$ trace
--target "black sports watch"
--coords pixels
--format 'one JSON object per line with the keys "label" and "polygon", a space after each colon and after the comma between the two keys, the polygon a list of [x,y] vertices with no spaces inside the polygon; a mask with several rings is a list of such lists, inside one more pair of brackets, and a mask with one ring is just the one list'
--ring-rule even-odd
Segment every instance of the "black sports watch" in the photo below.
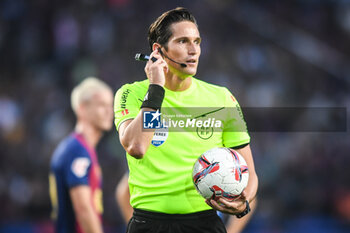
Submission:
{"label": "black sports watch", "polygon": [[246,200],[245,204],[246,202],[246,209],[242,212],[238,214],[236,214],[237,219],[238,218],[241,218],[246,215],[251,211],[249,204],[250,203]]}

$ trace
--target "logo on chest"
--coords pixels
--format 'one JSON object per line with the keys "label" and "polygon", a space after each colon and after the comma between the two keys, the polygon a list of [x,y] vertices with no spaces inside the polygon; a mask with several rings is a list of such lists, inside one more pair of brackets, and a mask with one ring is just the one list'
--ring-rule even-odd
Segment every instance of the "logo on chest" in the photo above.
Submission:
{"label": "logo on chest", "polygon": [[204,140],[206,140],[212,137],[213,136],[214,128],[212,127],[207,127],[203,126],[201,127],[197,127],[196,130],[198,137],[199,137]]}

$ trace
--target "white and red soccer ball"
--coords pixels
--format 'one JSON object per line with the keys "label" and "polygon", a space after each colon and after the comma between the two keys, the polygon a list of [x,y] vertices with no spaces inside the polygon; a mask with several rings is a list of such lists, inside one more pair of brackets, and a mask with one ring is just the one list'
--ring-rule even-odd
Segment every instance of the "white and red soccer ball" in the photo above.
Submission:
{"label": "white and red soccer ball", "polygon": [[194,165],[192,175],[193,181],[198,192],[206,199],[217,199],[222,197],[230,201],[238,198],[247,185],[249,176],[247,164],[243,157],[235,150],[227,148],[213,148],[202,154],[197,160]]}

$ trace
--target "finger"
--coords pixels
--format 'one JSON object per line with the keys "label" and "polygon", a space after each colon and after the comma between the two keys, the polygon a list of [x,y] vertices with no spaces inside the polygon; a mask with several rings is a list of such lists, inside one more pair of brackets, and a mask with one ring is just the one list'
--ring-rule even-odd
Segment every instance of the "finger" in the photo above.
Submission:
{"label": "finger", "polygon": [[151,63],[158,65],[162,65],[162,63],[166,63],[165,62],[161,56],[159,55],[152,55],[150,59]]}
{"label": "finger", "polygon": [[220,209],[217,210],[227,213],[232,214],[234,214],[239,213],[245,210],[245,205],[243,205],[240,203],[231,202],[222,198],[221,197],[218,201],[223,204],[221,206],[220,204]]}
{"label": "finger", "polygon": [[225,212],[227,212],[227,208],[226,208],[223,206],[222,206],[216,201],[212,199],[210,201],[212,207],[217,210]]}
{"label": "finger", "polygon": [[219,201],[221,203],[227,208],[230,209],[240,209],[245,202],[244,202],[241,200],[229,201],[223,198],[220,198]]}
{"label": "finger", "polygon": [[146,72],[150,70],[152,68],[150,67],[157,66],[162,63],[161,62],[159,59],[158,59],[154,57],[151,57],[146,64],[145,69]]}
{"label": "finger", "polygon": [[150,57],[154,57],[158,59],[163,57],[160,55],[158,50],[154,50],[150,55]]}
{"label": "finger", "polygon": [[157,53],[156,49],[155,51],[154,51],[149,55],[150,59],[148,60],[147,64],[150,64],[154,63],[162,57]]}
{"label": "finger", "polygon": [[155,58],[156,57],[151,57],[151,59],[149,59],[149,60],[146,64],[145,68],[144,69],[147,75],[148,74],[152,71],[150,70],[155,68],[157,69],[159,69],[155,67],[163,68],[163,69],[166,73],[168,70],[168,66],[166,62],[161,58],[157,59],[155,62],[151,60]]}
{"label": "finger", "polygon": [[211,204],[209,199],[207,199],[205,200],[206,204],[207,204],[213,208],[212,204]]}
{"label": "finger", "polygon": [[158,59],[162,59],[162,57],[158,54],[154,54],[149,56],[154,57]]}
{"label": "finger", "polygon": [[151,58],[152,62],[156,62],[157,61],[157,57],[156,59],[153,55]]}
{"label": "finger", "polygon": [[231,206],[232,202],[229,201],[224,198],[219,198],[218,201],[226,206]]}
{"label": "finger", "polygon": [[221,197],[217,200],[224,205],[226,208],[233,209],[231,208],[235,209],[237,209],[235,208],[239,205],[233,201],[231,202],[225,199],[226,198],[221,198]]}
{"label": "finger", "polygon": [[168,65],[165,60],[161,59],[162,60],[157,60],[154,64],[163,68],[166,73],[168,70]]}

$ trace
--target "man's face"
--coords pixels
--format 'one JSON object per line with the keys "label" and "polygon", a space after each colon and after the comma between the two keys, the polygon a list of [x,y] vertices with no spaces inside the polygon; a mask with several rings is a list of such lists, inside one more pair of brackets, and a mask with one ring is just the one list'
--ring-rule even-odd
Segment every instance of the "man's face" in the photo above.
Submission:
{"label": "man's face", "polygon": [[107,131],[110,130],[113,124],[113,96],[112,92],[108,90],[103,90],[105,91],[99,91],[94,94],[91,99],[84,104],[85,109],[84,113],[85,115],[85,119],[96,128],[103,131]]}
{"label": "man's face", "polygon": [[199,32],[197,26],[193,23],[189,21],[180,21],[182,22],[173,23],[170,27],[173,33],[169,40],[167,44],[167,48],[168,48],[166,52],[167,56],[176,61],[187,65],[187,67],[183,68],[178,64],[166,59],[168,64],[170,65],[170,69],[174,68],[178,71],[183,74],[191,75],[195,75],[197,71],[198,64],[199,58],[201,51],[200,44],[201,40]]}

